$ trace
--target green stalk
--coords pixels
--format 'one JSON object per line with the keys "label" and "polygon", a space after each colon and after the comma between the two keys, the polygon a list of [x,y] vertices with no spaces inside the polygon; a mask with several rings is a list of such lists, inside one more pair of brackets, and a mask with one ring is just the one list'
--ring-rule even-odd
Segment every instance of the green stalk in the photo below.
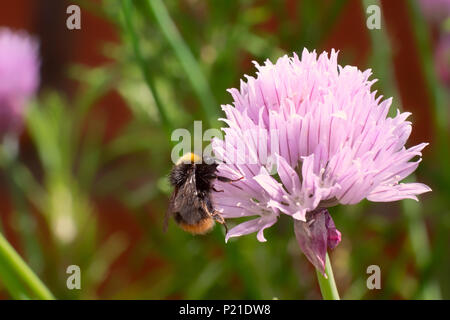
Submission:
{"label": "green stalk", "polygon": [[24,283],[31,292],[33,297],[45,300],[50,300],[55,299],[49,290],[28,266],[14,249],[8,242],[0,232],[0,264],[3,268],[0,268],[0,275],[7,289],[10,290],[11,295],[16,298],[25,298],[29,296],[26,292],[22,292],[24,288],[19,284]]}
{"label": "green stalk", "polygon": [[159,0],[147,0],[147,9],[155,19],[161,31],[173,50],[185,72],[190,83],[199,99],[204,112],[210,125],[217,124],[218,113],[217,111],[215,99],[210,89],[208,82],[201,69],[198,63],[180,34],[174,22],[173,22],[163,1]]}
{"label": "green stalk", "polygon": [[18,300],[30,300],[30,298],[27,294],[27,290],[19,280],[14,277],[9,269],[0,263],[0,282],[8,292],[11,298]]}
{"label": "green stalk", "polygon": [[339,294],[337,288],[335,281],[329,257],[327,252],[326,256],[325,273],[328,277],[326,278],[317,270],[316,269],[316,273],[322,296],[324,300],[340,300]]}
{"label": "green stalk", "polygon": [[134,54],[138,64],[142,72],[146,83],[153,97],[156,106],[160,116],[161,121],[165,129],[170,136],[171,132],[174,128],[168,116],[160,98],[157,92],[155,84],[150,74],[149,69],[145,60],[142,55],[138,37],[132,21],[131,12],[131,0],[122,0],[121,3],[122,11],[125,23],[124,26],[126,32],[129,36],[131,43],[133,47]]}

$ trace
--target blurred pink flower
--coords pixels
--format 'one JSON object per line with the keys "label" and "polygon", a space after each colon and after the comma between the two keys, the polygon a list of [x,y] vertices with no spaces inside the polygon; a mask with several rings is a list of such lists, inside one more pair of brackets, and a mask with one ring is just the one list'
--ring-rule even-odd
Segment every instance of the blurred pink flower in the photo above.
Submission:
{"label": "blurred pink flower", "polygon": [[420,0],[419,2],[423,12],[426,18],[431,22],[439,24],[445,19],[450,16],[450,0]]}
{"label": "blurred pink flower", "polygon": [[448,87],[450,87],[450,33],[442,35],[434,53],[435,68],[440,80]]}
{"label": "blurred pink flower", "polygon": [[420,3],[425,16],[430,26],[437,31],[437,42],[434,46],[433,50],[434,58],[434,63],[437,74],[442,83],[449,87],[450,87],[450,34],[447,29],[446,31],[443,23],[446,19],[450,19],[450,0],[421,0]]}
{"label": "blurred pink flower", "polygon": [[[375,80],[368,80],[371,74],[370,69],[363,72],[352,66],[341,67],[337,63],[337,53],[333,50],[329,57],[325,51],[318,58],[315,52],[308,52],[305,48],[300,59],[297,55],[280,57],[275,65],[268,61],[262,66],[257,64],[257,78],[246,76],[247,82],[241,81],[240,90],[234,89],[229,90],[234,99],[234,106],[226,105],[222,107],[226,115],[225,140],[214,139],[212,145],[216,157],[224,162],[217,167],[221,175],[235,179],[245,177],[241,181],[230,183],[216,181],[215,188],[225,191],[213,194],[216,208],[227,218],[254,216],[258,217],[237,225],[228,232],[226,239],[256,232],[259,241],[265,241],[263,230],[275,224],[281,213],[294,217],[296,234],[301,248],[308,258],[320,271],[324,272],[326,247],[334,248],[340,242],[340,236],[326,208],[338,204],[355,204],[364,199],[377,202],[392,201],[409,198],[417,200],[416,195],[429,191],[429,187],[420,183],[404,183],[400,182],[415,170],[420,162],[421,150],[428,144],[422,143],[407,150],[404,146],[411,132],[411,123],[406,120],[410,113],[397,111],[395,118],[387,117],[392,98],[384,100],[370,89]],[[268,157],[264,157],[264,149],[268,150]]]}
{"label": "blurred pink flower", "polygon": [[6,28],[0,28],[0,136],[4,136],[8,132],[18,133],[22,125],[23,112],[26,102],[31,96],[35,94],[39,84],[39,67],[38,44],[36,40],[23,32],[14,32]]}

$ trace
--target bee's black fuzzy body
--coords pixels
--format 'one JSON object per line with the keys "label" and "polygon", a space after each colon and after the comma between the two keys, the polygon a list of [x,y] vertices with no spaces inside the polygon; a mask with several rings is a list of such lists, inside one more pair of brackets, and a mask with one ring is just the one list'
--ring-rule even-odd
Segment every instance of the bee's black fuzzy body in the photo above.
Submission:
{"label": "bee's black fuzzy body", "polygon": [[168,216],[172,215],[176,223],[183,229],[194,234],[204,234],[212,229],[215,221],[225,225],[225,222],[219,212],[215,210],[211,198],[211,192],[214,191],[213,183],[215,179],[220,179],[221,181],[230,182],[235,180],[217,176],[217,163],[213,163],[209,164],[204,161],[199,162],[199,157],[194,154],[187,154],[181,158],[173,168],[169,177],[169,182],[174,188],[170,201],[165,224],[166,226]]}

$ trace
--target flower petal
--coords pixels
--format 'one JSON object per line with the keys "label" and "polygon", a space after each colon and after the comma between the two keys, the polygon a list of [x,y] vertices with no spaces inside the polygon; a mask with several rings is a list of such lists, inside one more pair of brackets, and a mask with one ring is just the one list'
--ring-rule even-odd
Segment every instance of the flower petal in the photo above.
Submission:
{"label": "flower petal", "polygon": [[431,188],[421,183],[402,183],[397,185],[389,186],[380,186],[376,188],[371,192],[367,198],[369,201],[386,202],[395,201],[409,198],[418,201],[416,195],[431,191]]}
{"label": "flower petal", "polygon": [[277,165],[277,171],[280,178],[284,186],[288,192],[292,194],[296,191],[300,190],[301,186],[300,181],[298,175],[295,171],[288,163],[284,158],[278,155],[276,155]]}
{"label": "flower petal", "polygon": [[265,173],[266,168],[261,168],[261,174],[258,175],[252,178],[269,194],[269,195],[272,199],[277,200],[281,200],[282,197],[285,191],[284,190],[281,184],[279,183],[266,172]]}
{"label": "flower petal", "polygon": [[273,225],[277,220],[277,215],[269,215],[255,219],[250,220],[242,223],[233,228],[228,232],[225,239],[226,243],[229,239],[233,237],[237,237],[248,234],[258,231],[257,238],[260,242],[265,242],[266,240],[263,233],[264,229],[265,229]]}

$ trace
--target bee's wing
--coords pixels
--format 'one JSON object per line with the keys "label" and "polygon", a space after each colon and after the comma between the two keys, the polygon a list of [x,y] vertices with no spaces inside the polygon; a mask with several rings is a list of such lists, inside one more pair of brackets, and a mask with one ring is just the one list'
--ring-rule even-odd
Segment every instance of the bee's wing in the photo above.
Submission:
{"label": "bee's wing", "polygon": [[176,187],[170,198],[169,205],[164,218],[163,227],[164,232],[167,230],[169,218],[174,212],[179,212],[188,208],[199,207],[197,196],[196,181],[195,174],[191,174],[184,184],[183,183],[180,187]]}
{"label": "bee's wing", "polygon": [[168,227],[169,219],[169,218],[174,211],[174,205],[176,197],[178,192],[178,188],[175,188],[175,189],[171,195],[169,200],[169,204],[165,214],[164,216],[163,225],[163,232],[166,232]]}
{"label": "bee's wing", "polygon": [[194,206],[199,207],[196,204],[198,198],[197,195],[196,180],[195,175],[192,174],[186,181],[183,185],[181,185],[177,191],[177,193],[174,198],[173,205],[173,212],[179,212],[187,208],[191,208]]}

